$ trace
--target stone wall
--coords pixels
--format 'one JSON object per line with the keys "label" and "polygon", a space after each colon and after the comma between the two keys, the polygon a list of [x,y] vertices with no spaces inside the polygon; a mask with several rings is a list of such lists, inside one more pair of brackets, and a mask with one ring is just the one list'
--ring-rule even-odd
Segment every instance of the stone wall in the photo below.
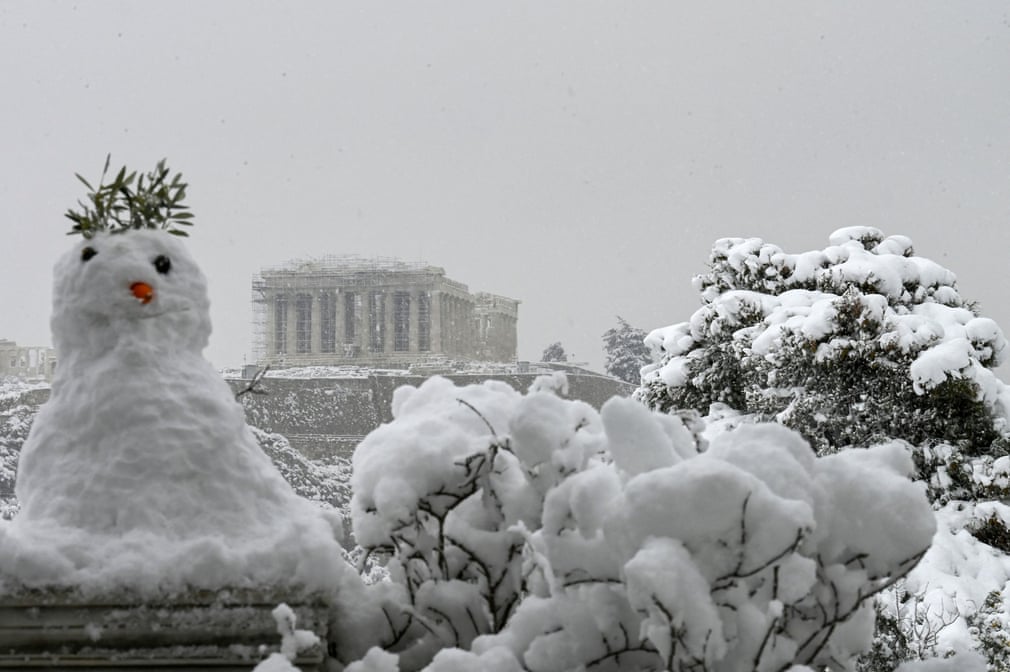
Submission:
{"label": "stone wall", "polygon": [[[269,432],[281,433],[299,450],[312,459],[339,457],[348,458],[362,438],[383,423],[391,421],[391,403],[394,390],[402,385],[420,385],[427,377],[416,375],[371,375],[358,378],[265,378],[261,387],[268,393],[261,395],[246,394],[242,398],[249,423]],[[568,376],[569,398],[583,400],[598,409],[611,396],[629,394],[635,387],[613,378],[596,374],[569,372]],[[457,385],[478,384],[489,379],[501,380],[524,393],[539,374],[444,374]],[[236,390],[244,387],[247,381],[235,380],[230,382]]]}
{"label": "stone wall", "polygon": [[[420,375],[370,375],[350,378],[266,378],[260,386],[267,394],[245,394],[242,398],[248,423],[265,431],[284,435],[295,448],[310,458],[349,457],[362,438],[382,424],[392,420],[391,407],[393,392],[402,385],[419,386],[428,377]],[[598,409],[611,396],[631,394],[635,387],[616,379],[588,372],[580,373],[568,372],[569,398],[583,400]],[[458,385],[478,384],[489,379],[501,380],[524,393],[540,374],[472,374],[442,374]],[[0,420],[6,420],[17,407],[31,407],[30,415],[48,399],[50,389],[42,388],[0,399]],[[249,381],[236,379],[227,381],[236,391],[246,386]]]}

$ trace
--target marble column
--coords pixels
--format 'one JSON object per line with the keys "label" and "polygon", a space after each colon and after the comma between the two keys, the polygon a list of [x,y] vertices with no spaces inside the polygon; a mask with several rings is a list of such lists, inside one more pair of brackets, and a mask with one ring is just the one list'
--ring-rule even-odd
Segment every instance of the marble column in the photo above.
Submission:
{"label": "marble column", "polygon": [[288,294],[286,302],[286,352],[288,354],[297,354],[297,294]]}
{"label": "marble column", "polygon": [[338,358],[343,356],[344,349],[346,324],[345,319],[345,293],[338,289],[334,291],[334,324],[335,352]]}
{"label": "marble column", "polygon": [[276,339],[276,319],[275,315],[276,309],[276,293],[271,291],[266,293],[264,298],[265,304],[265,323],[264,328],[265,344],[264,353],[267,357],[278,353]]}
{"label": "marble column", "polygon": [[441,306],[442,296],[441,292],[437,290],[433,290],[430,294],[429,306],[430,320],[430,352],[441,353],[446,352],[442,341],[442,313]]}
{"label": "marble column", "polygon": [[311,329],[309,353],[318,354],[322,352],[321,341],[322,315],[323,315],[322,302],[326,300],[326,294],[322,292],[317,292],[312,295],[310,303],[310,325]]}
{"label": "marble column", "polygon": [[409,303],[408,316],[407,322],[409,331],[408,334],[408,353],[419,353],[419,299],[420,291],[410,291],[407,295]]}
{"label": "marble column", "polygon": [[394,350],[394,318],[393,314],[394,302],[394,292],[388,289],[383,292],[383,310],[384,322],[383,345],[382,352],[391,354]]}

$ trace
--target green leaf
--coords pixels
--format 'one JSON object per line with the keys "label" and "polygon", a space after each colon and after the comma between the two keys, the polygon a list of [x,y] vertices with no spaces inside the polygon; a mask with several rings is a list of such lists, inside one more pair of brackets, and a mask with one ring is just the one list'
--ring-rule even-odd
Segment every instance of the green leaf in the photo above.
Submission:
{"label": "green leaf", "polygon": [[79,174],[75,172],[75,177],[85,185],[89,190],[94,191],[94,189],[88,181]]}
{"label": "green leaf", "polygon": [[[64,215],[76,223],[71,233],[82,233],[89,237],[100,231],[119,233],[132,229],[150,228],[171,230],[173,221],[185,226],[190,226],[191,213],[183,212],[189,208],[181,203],[185,197],[187,185],[182,181],[182,173],[176,173],[170,183],[165,182],[171,173],[164,158],[157,163],[153,171],[141,174],[123,166],[109,183],[104,182],[111,162],[111,154],[107,155],[101,178],[96,188],[78,173],[74,175],[89,191],[87,196],[90,206],[78,199],[79,210],[70,209]],[[182,231],[172,230],[175,235],[187,235]]]}

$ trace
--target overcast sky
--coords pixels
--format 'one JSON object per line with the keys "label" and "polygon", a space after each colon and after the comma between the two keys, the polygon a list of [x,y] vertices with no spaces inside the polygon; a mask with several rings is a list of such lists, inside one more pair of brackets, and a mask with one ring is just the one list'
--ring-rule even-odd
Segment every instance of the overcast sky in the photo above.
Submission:
{"label": "overcast sky", "polygon": [[163,157],[190,182],[188,199],[196,216],[190,247],[209,279],[214,333],[206,354],[218,366],[238,365],[250,354],[250,277],[262,266],[324,254],[382,255],[430,262],[471,288],[520,298],[520,359],[536,359],[553,340],[597,369],[603,362],[601,334],[621,317],[646,330],[687,319],[700,303],[690,284],[719,236],[757,236],[793,252],[825,247],[831,230],[864,224],[912,237],[919,252],[956,272],[961,292],[1010,332],[1007,259],[1010,248],[1010,8],[1005,1],[687,2],[327,2],[179,1],[169,3],[3,0],[0,4],[0,316],[0,336],[30,345],[50,344],[51,264],[72,241],[63,212],[85,194],[73,173],[97,178],[108,152],[114,164],[147,170]]}

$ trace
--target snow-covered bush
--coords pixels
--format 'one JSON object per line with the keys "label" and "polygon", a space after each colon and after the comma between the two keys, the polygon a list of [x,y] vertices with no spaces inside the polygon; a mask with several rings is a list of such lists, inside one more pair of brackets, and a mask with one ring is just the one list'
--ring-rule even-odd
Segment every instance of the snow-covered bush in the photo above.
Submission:
{"label": "snow-covered bush", "polygon": [[37,407],[25,405],[19,405],[0,412],[0,520],[13,518],[18,509],[15,487],[18,457],[22,446],[28,435]]}
{"label": "snow-covered bush", "polygon": [[254,426],[249,426],[259,445],[284,478],[300,496],[313,501],[324,503],[336,508],[342,508],[349,502],[350,494],[347,479],[349,467],[342,469],[344,460],[336,459],[333,464],[324,466],[307,458],[292,446],[284,436],[276,433],[266,432]]}
{"label": "snow-covered bush", "polygon": [[933,613],[934,605],[927,604],[924,592],[913,594],[908,592],[904,581],[900,581],[886,591],[885,598],[876,600],[876,629],[872,649],[858,660],[857,669],[861,672],[875,672],[895,669],[905,660],[927,660],[944,656],[940,641],[941,633],[957,621],[958,615],[952,606],[941,604],[939,613]]}
{"label": "snow-covered bush", "polygon": [[[562,399],[553,389],[563,387],[563,378],[539,380],[526,396],[496,381],[460,388],[440,377],[396,391],[393,421],[371,433],[354,455],[352,514],[357,542],[372,554],[387,554],[392,583],[371,588],[384,591],[385,630],[379,645],[397,656],[399,670],[584,670],[778,670],[794,665],[852,667],[856,655],[870,647],[874,614],[871,597],[907,573],[927,549],[936,526],[922,485],[909,481],[913,461],[898,443],[818,457],[799,435],[778,425],[748,425],[715,437],[705,452],[679,417],[655,413],[628,399],[613,398],[598,412],[584,403]],[[372,651],[378,669],[393,669],[389,658]]]}
{"label": "snow-covered bush", "polygon": [[988,594],[980,609],[968,619],[972,634],[978,641],[981,652],[985,655],[990,670],[997,671],[1010,669],[1010,611],[1003,594],[999,591],[994,591]]}
{"label": "snow-covered bush", "polygon": [[928,475],[929,492],[932,499],[940,504],[953,500],[997,500],[1010,499],[1010,457],[1007,453],[1007,442],[1003,436],[990,446],[990,454],[977,456],[967,456],[950,444],[927,445],[910,448],[921,474]]}
{"label": "snow-covered bush", "polygon": [[39,406],[48,396],[48,385],[43,382],[27,382],[14,377],[6,377],[0,380],[0,520],[10,519],[17,513],[18,505],[14,490],[18,459],[21,448],[28,435],[33,420]]}
{"label": "snow-covered bush", "polygon": [[[937,530],[930,549],[916,568],[898,585],[882,594],[879,606],[891,616],[904,621],[903,627],[913,658],[921,657],[928,647],[940,658],[974,649],[990,660],[990,670],[1006,670],[1007,666],[991,662],[1010,658],[1010,639],[1000,634],[1000,628],[1006,630],[1006,618],[998,621],[989,618],[994,610],[1008,613],[1004,603],[1010,596],[1010,556],[990,543],[992,533],[999,537],[1010,520],[1010,506],[997,501],[981,502],[950,501],[936,510]],[[916,626],[909,622],[909,617],[921,622]],[[878,632],[878,640],[887,636],[887,632]],[[982,622],[988,623],[987,630],[981,627]],[[869,670],[890,668],[865,667]]]}
{"label": "snow-covered bush", "polygon": [[851,227],[834,232],[826,249],[793,255],[759,239],[728,238],[715,242],[708,272],[694,279],[704,304],[688,321],[651,332],[647,340],[658,361],[646,369],[637,397],[656,410],[694,408],[705,414],[716,401],[782,423],[799,431],[820,451],[899,438],[915,445],[946,442],[974,455],[985,451],[1004,431],[1010,400],[992,370],[1004,360],[1007,342],[996,323],[979,315],[957,292],[953,273],[932,261],[914,255],[911,242],[905,236],[886,236],[871,227]]}

